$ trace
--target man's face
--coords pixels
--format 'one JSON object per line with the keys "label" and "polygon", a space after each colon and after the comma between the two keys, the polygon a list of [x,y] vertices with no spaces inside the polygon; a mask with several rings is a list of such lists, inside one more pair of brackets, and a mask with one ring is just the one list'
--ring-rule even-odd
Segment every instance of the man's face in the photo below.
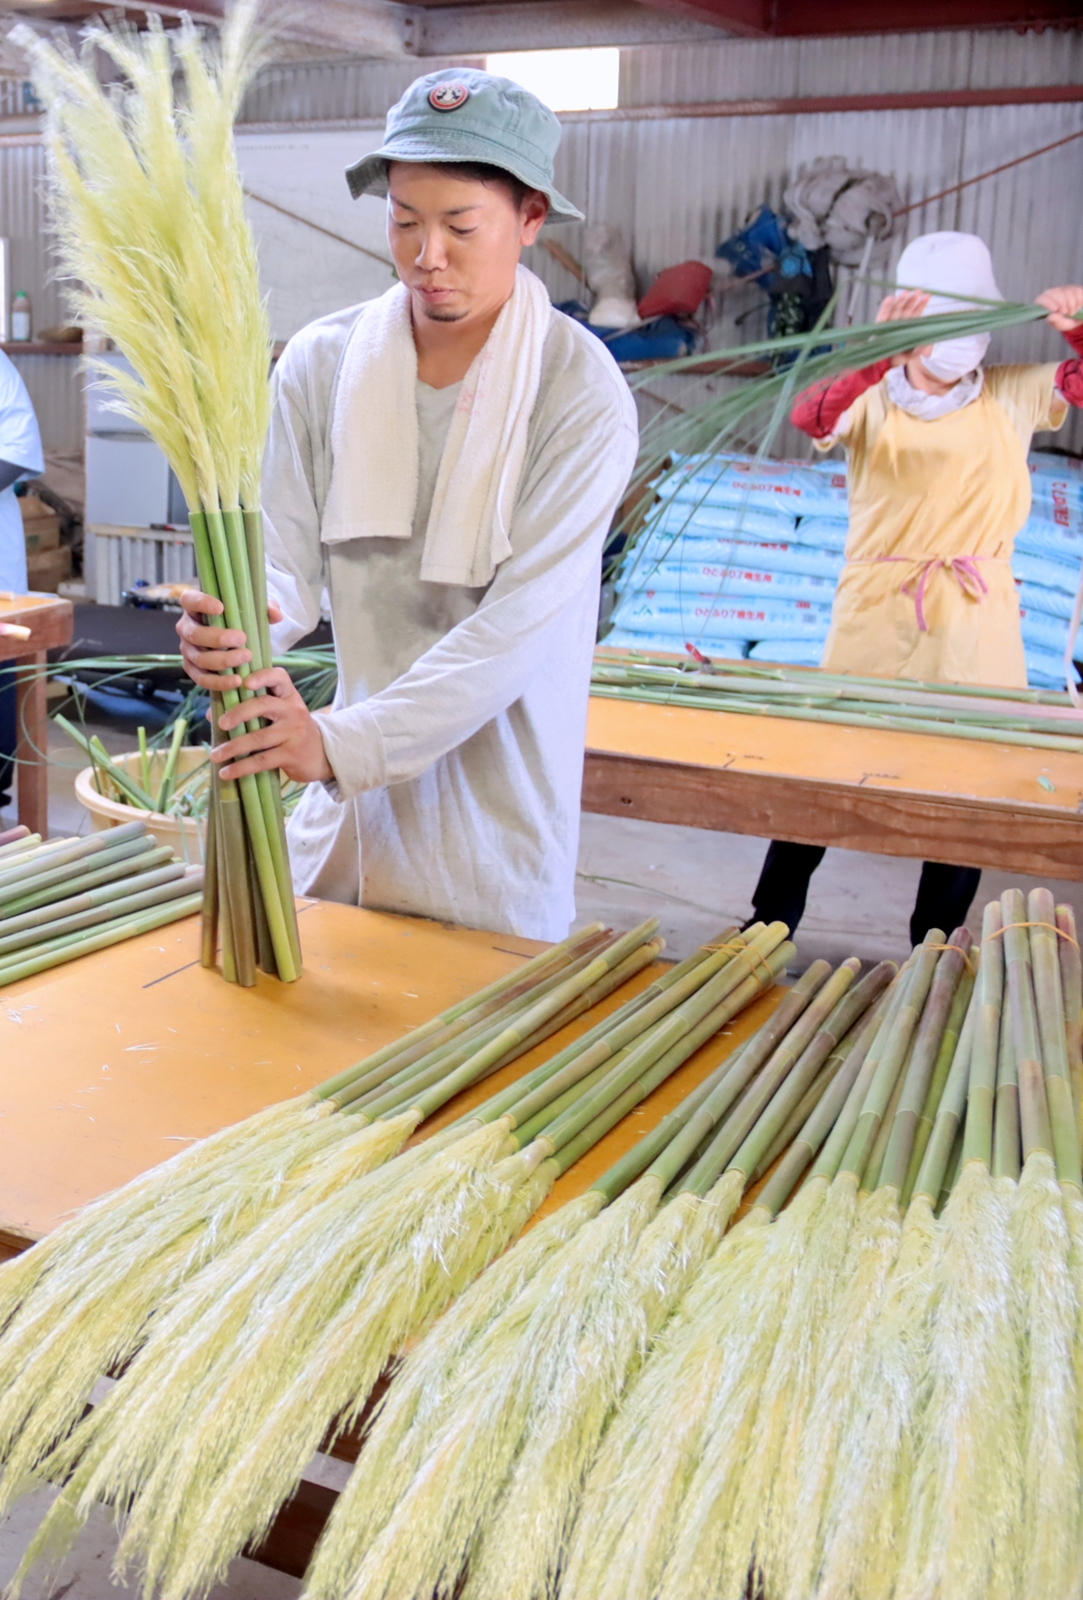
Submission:
{"label": "man's face", "polygon": [[389,172],[388,237],[398,274],[410,291],[415,321],[464,323],[493,314],[510,298],[522,249],[535,241],[547,214],[544,197],[531,193],[519,209],[509,189],[501,183],[486,184],[446,173],[437,165],[391,162]]}

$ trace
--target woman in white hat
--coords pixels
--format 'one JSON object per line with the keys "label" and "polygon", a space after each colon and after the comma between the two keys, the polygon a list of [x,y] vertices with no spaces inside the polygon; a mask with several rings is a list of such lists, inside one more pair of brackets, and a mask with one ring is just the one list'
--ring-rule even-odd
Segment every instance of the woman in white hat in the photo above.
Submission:
{"label": "woman in white hat", "polygon": [[[1011,566],[1015,538],[1030,512],[1031,492],[1027,455],[1034,432],[1060,429],[1070,405],[1083,405],[1083,286],[1050,288],[1037,298],[1074,353],[1059,363],[983,367],[990,338],[976,335],[922,347],[808,390],[796,403],[792,420],[824,450],[842,442],[849,462],[850,534],[822,665],[831,672],[1024,688],[1027,681],[1018,602]],[[975,235],[943,231],[916,238],[901,254],[896,276],[901,291],[883,301],[877,321],[905,319],[1002,299],[986,244]],[[758,915],[779,917],[793,928],[803,912],[809,879],[823,855],[821,847],[774,843],[752,900]],[[979,870],[926,862],[910,929],[916,944],[932,925],[948,931],[963,922],[980,880]]]}

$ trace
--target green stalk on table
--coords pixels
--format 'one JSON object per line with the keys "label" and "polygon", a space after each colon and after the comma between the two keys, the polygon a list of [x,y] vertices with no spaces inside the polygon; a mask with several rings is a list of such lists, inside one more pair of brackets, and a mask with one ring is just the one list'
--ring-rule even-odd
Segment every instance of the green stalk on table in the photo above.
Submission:
{"label": "green stalk on table", "polygon": [[[0,1394],[0,1505],[20,1493],[45,1452],[77,1419],[96,1379],[127,1361],[140,1346],[154,1313],[212,1256],[242,1239],[301,1184],[311,1201],[395,1157],[417,1120],[412,1114],[367,1126],[366,1119],[341,1114],[331,1097],[356,1080],[393,1076],[400,1064],[421,1060],[434,1042],[448,1046],[478,1023],[508,1018],[531,1004],[536,986],[569,971],[584,951],[595,951],[605,931],[595,923],[330,1079],[323,1089],[274,1106],[187,1149],[74,1216],[24,1255],[0,1268],[0,1348],[20,1377]],[[656,924],[647,923],[636,937],[648,946]]]}
{"label": "green stalk on table", "polygon": [[[669,1048],[611,1068],[606,1094],[589,1090],[577,1115],[566,1112],[516,1155],[524,1130],[509,1141],[510,1116],[487,1122],[482,1111],[365,1177],[346,1183],[325,1159],[317,1174],[327,1199],[306,1190],[211,1264],[153,1327],[113,1403],[95,1411],[66,1447],[74,1473],[52,1529],[68,1515],[80,1518],[103,1482],[124,1479],[130,1512],[120,1563],[133,1556],[171,1587],[201,1586],[196,1571],[215,1572],[237,1542],[246,1543],[290,1490],[297,1462],[335,1417],[341,1427],[361,1408],[386,1359],[514,1237],[575,1154],[679,1064],[693,1047],[694,1029],[673,1028],[673,1012],[652,1025]],[[387,1118],[354,1135],[365,1144],[396,1127],[400,1141],[419,1119],[492,1066],[502,1040],[499,1035],[431,1087],[386,1106]],[[574,988],[589,989],[603,965],[614,969],[653,931],[650,923],[585,964],[576,976],[510,1022],[503,1040],[527,1038],[548,1011],[559,1012]],[[739,952],[737,985],[714,1011],[719,1021],[774,980],[771,962]],[[193,1547],[191,1529],[211,1488],[221,1499],[213,1538]],[[260,1310],[271,1284],[279,1310],[271,1323]],[[793,954],[784,945],[775,951],[775,971]],[[708,964],[707,991],[723,976]],[[203,1463],[198,1482],[189,1475],[197,1456]],[[185,1355],[177,1361],[182,1323]]]}

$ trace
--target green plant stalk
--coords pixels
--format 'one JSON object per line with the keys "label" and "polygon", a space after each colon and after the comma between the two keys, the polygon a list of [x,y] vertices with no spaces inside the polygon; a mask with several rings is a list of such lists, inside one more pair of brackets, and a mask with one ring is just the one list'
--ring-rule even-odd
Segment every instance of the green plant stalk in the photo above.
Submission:
{"label": "green plant stalk", "polygon": [[1012,1026],[1012,1036],[1019,1090],[1021,1130],[1024,1160],[1037,1149],[1054,1155],[1054,1143],[1044,1074],[1035,1003],[1030,940],[1028,936],[1026,904],[1021,890],[1009,889],[1002,894],[1001,903],[1007,996]]}
{"label": "green plant stalk", "polygon": [[[735,697],[724,704],[709,708],[759,717],[764,716],[843,726],[868,726],[883,730],[942,735],[981,742],[1060,751],[1075,754],[1083,752],[1083,740],[1067,738],[1043,732],[1019,733],[996,727],[976,727],[956,721],[933,724],[925,719],[888,714],[874,716],[850,711],[837,711]],[[624,690],[597,683],[591,693],[599,697],[640,700],[674,706],[687,706],[702,710],[707,703],[702,697],[679,691]]]}
{"label": "green plant stalk", "polygon": [[140,760],[140,767],[141,785],[144,791],[149,793],[151,786],[151,774],[149,752],[145,725],[140,725],[137,731]]}
{"label": "green plant stalk", "polygon": [[[611,1203],[650,1167],[673,1137],[677,1135],[731,1069],[733,1058],[726,1058],[672,1111],[668,1113],[601,1177],[591,1188],[606,1196],[607,1203]],[[687,1053],[681,1059],[688,1059],[711,1035],[704,1033],[702,1024],[675,1049]],[[694,1046],[690,1042],[694,1036],[699,1041]]]}
{"label": "green plant stalk", "polygon": [[0,866],[9,861],[11,857],[19,853],[34,849],[42,844],[42,835],[34,833],[28,833],[22,837],[11,841],[7,844],[0,846]]}
{"label": "green plant stalk", "polygon": [[188,729],[188,723],[184,717],[180,717],[174,725],[172,737],[154,809],[161,813],[166,813],[173,797],[179,753]]}
{"label": "green plant stalk", "polygon": [[939,953],[931,946],[944,944],[944,932],[933,928],[917,950],[890,1027],[885,1026],[878,1036],[876,1047],[877,1071],[851,1140],[837,1171],[852,1174],[860,1184],[887,1113],[900,1072],[907,1057],[934,975]]}
{"label": "green plant stalk", "polygon": [[[392,1104],[409,1104],[420,1091],[441,1082],[444,1077],[496,1041],[506,1039],[508,1029],[560,987],[565,987],[599,956],[605,954],[605,947],[586,953],[549,978],[513,999],[492,1017],[475,1025],[450,1046],[440,1047],[362,1094],[344,1090],[336,1100],[344,1111],[369,1113],[369,1107],[378,1101],[385,1116]],[[585,1008],[643,969],[655,958],[661,944],[648,940],[566,1005],[562,1005],[545,1023],[520,1037],[486,1065],[477,1081],[482,1081],[511,1060],[517,1059],[533,1048],[550,1027],[558,1028]]]}
{"label": "green plant stalk", "polygon": [[865,1165],[860,1184],[861,1193],[872,1193],[881,1186],[881,1171],[894,1121],[899,1109],[907,1079],[911,1069],[914,1054],[915,1040],[911,1039],[910,1047],[895,1080],[886,1111],[881,1119],[874,1143]]}
{"label": "green plant stalk", "polygon": [[793,1143],[841,1069],[860,1038],[861,1028],[854,1029],[832,1054],[804,1094],[751,1174],[750,1183],[758,1182]]}
{"label": "green plant stalk", "polygon": [[[747,1041],[728,1058],[725,1075],[725,1107],[733,1107],[732,1118],[743,1118],[747,1107],[757,1093],[756,1075],[772,1058],[831,973],[830,963],[819,959],[810,965],[797,981],[785,990],[774,1012]],[[712,1106],[710,1125],[694,1145],[690,1159],[693,1165],[720,1135],[716,1130],[717,1117]],[[685,1164],[684,1159],[672,1172],[659,1170],[657,1175],[664,1178],[668,1186]],[[732,1115],[726,1110],[727,1127]],[[767,1065],[768,1073],[775,1069]]]}
{"label": "green plant stalk", "polygon": [[1055,733],[1060,725],[1062,737],[1077,742],[1071,731],[1075,725],[1070,719],[1046,713],[1038,715],[1000,709],[999,703],[963,694],[937,694],[886,684],[878,689],[853,687],[819,669],[802,668],[806,681],[766,683],[762,677],[734,676],[721,662],[692,670],[681,659],[671,662],[667,668],[631,666],[616,652],[595,658],[592,683],[617,690],[642,690],[655,695],[679,687],[683,693],[697,696],[697,703],[723,710],[737,709],[728,702],[753,698],[780,708],[792,706],[815,710],[834,710],[841,704],[864,719],[885,714],[885,707],[899,707],[910,717],[949,725],[957,720],[986,728],[1002,727],[1015,732]]}
{"label": "green plant stalk", "polygon": [[937,1206],[937,1216],[941,1215],[956,1184],[963,1166],[965,1132],[961,1129],[957,1132],[946,1171]]}
{"label": "green plant stalk", "polygon": [[95,735],[90,738],[91,753],[96,763],[96,785],[100,793],[105,793],[101,786],[100,775],[104,771],[120,793],[121,797],[138,809],[154,812],[155,808],[153,800],[123,767],[114,762],[99,736]]}
{"label": "green plant stalk", "polygon": [[[664,939],[655,938],[635,952],[620,965],[524,1040],[522,1046],[509,1051],[490,1067],[478,1081],[483,1081],[499,1072],[510,1063],[538,1047],[658,960],[664,948]],[[515,1083],[516,1088],[529,1079],[533,1080],[535,1074],[529,1073]],[[547,1063],[536,1070],[543,1079],[547,1074]],[[486,1112],[482,1120],[497,1120]],[[465,1120],[477,1121],[477,1112]]]}
{"label": "green plant stalk", "polygon": [[135,822],[94,834],[84,839],[68,839],[56,842],[56,848],[20,866],[11,866],[0,878],[0,901],[41,881],[42,875],[70,867],[86,858],[135,840],[148,838],[145,823]]}
{"label": "green plant stalk", "polygon": [[[731,1119],[734,1125],[729,1139],[716,1139],[700,1165],[708,1172],[740,1170],[748,1178],[760,1163],[772,1139],[789,1116],[830,1054],[872,1008],[894,976],[894,963],[882,962],[843,996],[777,1087],[768,1108],[758,1083],[756,1098],[744,1108],[742,1117]],[[855,971],[860,969],[860,961],[850,957]],[[839,970],[840,974],[850,967],[849,960]],[[765,1088],[770,1084],[766,1073],[762,1082]],[[760,1117],[761,1108],[769,1113]]]}
{"label": "green plant stalk", "polygon": [[[98,736],[87,738],[59,712],[55,712],[52,720],[88,755],[97,772],[104,770],[118,789],[138,808],[152,813],[155,808],[150,795],[125,771],[115,764]],[[99,792],[104,793],[99,783]]]}
{"label": "green plant stalk", "polygon": [[7,902],[0,910],[0,915],[6,919],[134,874],[144,872],[173,859],[173,852],[168,846],[150,847],[149,837],[95,855],[93,867],[73,876],[63,872],[57,877],[50,873],[51,882],[43,886],[34,884],[18,897]]}
{"label": "green plant stalk", "polygon": [[1027,919],[1033,924],[1028,931],[1039,1037],[1057,1174],[1060,1181],[1083,1187],[1079,1124],[1075,1114],[1065,1023],[1065,1008],[1058,945],[1064,941],[1058,937],[1054,897],[1047,888],[1035,888],[1028,894]]}
{"label": "green plant stalk", "polygon": [[[774,1055],[816,994],[831,975],[831,964],[821,958],[810,965],[797,981],[785,991],[774,1013],[731,1059],[730,1069],[738,1078],[737,1087],[743,1093],[761,1067]],[[697,1163],[716,1137],[713,1131],[695,1152],[694,1158]]]}
{"label": "green plant stalk", "polygon": [[554,1158],[561,1173],[565,1172],[602,1137],[650,1094],[783,972],[796,953],[796,947],[787,942],[777,948],[768,959],[767,970],[761,968],[745,981],[662,1056],[637,1080],[626,1083],[618,1096],[607,1104],[592,1103],[596,1113],[592,1118],[582,1114],[591,1108],[585,1106],[577,1116],[564,1118],[560,1129],[551,1128],[541,1136],[544,1144],[555,1150]]}
{"label": "green plant stalk", "polygon": [[[874,1029],[870,1023],[870,1040],[867,1054],[862,1059],[859,1080],[862,1084],[874,1085],[882,1060],[906,1006],[918,958],[922,949],[919,945],[913,952],[896,977],[885,997],[885,1009],[879,1026]],[[843,1114],[831,1131],[809,1176],[833,1179],[836,1175],[860,1122],[862,1106],[854,1112],[849,1098]]]}
{"label": "green plant stalk", "polygon": [[202,888],[202,873],[197,877],[193,874],[117,897],[110,906],[104,906],[60,919],[38,930],[28,930],[21,934],[0,938],[0,960],[6,959],[16,951],[36,946],[41,947],[55,939],[182,897]]}
{"label": "green plant stalk", "polygon": [[[218,813],[218,824],[216,836],[217,856],[217,878],[219,894],[219,921],[221,937],[223,979],[231,983],[237,983],[238,975],[234,952],[234,939],[229,888],[229,863],[226,857],[225,839],[221,818],[221,806],[219,794],[215,794],[211,802]],[[221,782],[216,772],[212,780],[213,788],[220,792]],[[212,695],[212,707],[215,699]]]}
{"label": "green plant stalk", "polygon": [[79,957],[111,946],[143,933],[152,931],[199,911],[201,895],[195,894],[108,924],[93,934],[77,936],[72,941],[64,941],[55,949],[41,949],[32,957],[17,963],[0,963],[0,987],[30,976],[34,976]]}
{"label": "green plant stalk", "polygon": [[[0,870],[5,878],[20,862],[24,867],[34,863],[36,867],[44,866],[61,851],[71,847],[76,841],[72,838],[65,837],[38,844],[16,858],[0,861]],[[130,823],[123,826],[132,826]]]}
{"label": "green plant stalk", "polygon": [[[778,1215],[818,1152],[825,1151],[817,1170],[830,1178],[842,1155],[857,1120],[877,1066],[872,1047],[891,1010],[892,990],[888,990],[864,1017],[852,1042],[846,1041],[844,1058],[838,1072],[797,1136],[785,1151],[757,1198],[757,1204],[773,1217]],[[840,1129],[833,1154],[826,1151],[825,1144],[836,1127]]]}
{"label": "green plant stalk", "polygon": [[[950,684],[929,680],[913,680],[892,684],[881,678],[831,673],[821,668],[806,668],[764,664],[747,660],[730,663],[718,659],[707,669],[646,652],[629,650],[623,652],[609,651],[601,658],[605,665],[627,663],[638,672],[645,668],[665,674],[667,681],[676,674],[678,681],[736,677],[741,681],[761,684],[768,693],[782,692],[769,686],[779,685],[803,692],[811,682],[819,691],[843,694],[857,686],[862,690],[908,702],[917,693],[931,701],[942,699],[962,702],[987,700],[1049,706],[1071,717],[1072,709],[1065,691]],[[180,657],[148,658],[181,665]],[[88,667],[97,664],[91,660],[83,664]]]}
{"label": "green plant stalk", "polygon": [[242,514],[248,569],[251,575],[259,646],[257,658],[263,666],[271,666],[273,657],[270,630],[265,550],[262,513],[258,508],[244,510]]}
{"label": "green plant stalk", "polygon": [[[270,845],[260,790],[253,776],[249,775],[222,784],[222,795],[231,784],[238,786],[249,837],[264,893],[266,909],[280,975],[284,981],[291,981],[299,975],[287,920],[296,916],[291,887],[288,900],[283,897]],[[231,568],[226,530],[220,510],[204,507],[201,514],[218,587],[217,597],[223,602],[225,627],[250,634],[252,629],[246,627],[234,572]],[[228,690],[222,691],[221,700],[225,709],[232,709],[247,699],[243,691]],[[237,901],[231,894],[231,917],[235,938],[239,931],[236,925]],[[250,730],[247,723],[231,731],[230,737],[235,738]],[[244,662],[236,674],[243,679],[250,675],[250,665]]]}
{"label": "green plant stalk", "polygon": [[[765,946],[783,925],[773,923],[754,943],[760,943],[759,953],[750,948],[741,952],[680,1005],[658,1021],[624,1050],[596,1085],[584,1085],[584,1092],[576,1095],[576,1103],[546,1124],[545,1133],[557,1150],[572,1137],[599,1111],[620,1095],[708,1015],[718,1010],[754,970],[773,984],[776,970],[769,965]],[[530,1122],[514,1130],[514,1137],[520,1148],[530,1140],[527,1134]]]}
{"label": "green plant stalk", "polygon": [[369,1105],[366,1114],[371,1119],[408,1109],[416,1111],[422,1121],[474,1082],[509,1049],[524,1039],[573,999],[614,968],[657,931],[658,920],[652,918],[624,936],[591,961],[581,972],[556,988],[541,1001],[522,1012],[493,1040],[440,1080],[403,1107],[398,1090]]}
{"label": "green plant stalk", "polygon": [[854,1124],[875,1068],[875,1058],[866,1073],[865,1064],[893,1001],[894,985],[900,982],[896,975],[893,986],[882,994],[835,1052],[838,1069],[816,1105],[786,1145],[757,1164],[758,1170],[765,1171],[778,1160],[756,1201],[772,1216],[777,1216],[797,1186],[806,1170],[848,1105],[851,1092],[857,1096],[854,1106]]}
{"label": "green plant stalk", "polygon": [[[852,980],[855,962],[843,964],[817,994],[814,1002],[778,1042],[774,1054],[725,1127],[709,1139],[677,1186],[677,1190],[705,1195],[723,1171],[731,1164],[736,1168],[735,1151],[743,1162],[754,1155],[751,1145],[746,1151],[742,1146],[774,1093],[813,1040]],[[746,1066],[743,1057],[739,1065]]]}
{"label": "green plant stalk", "polygon": [[212,805],[208,812],[204,852],[205,869],[204,896],[201,918],[200,964],[204,969],[214,970],[217,964],[217,952],[219,929],[220,884],[218,871],[217,808]]}
{"label": "green plant stalk", "polygon": [[[798,1054],[784,1046],[760,1076],[753,1092],[741,1106],[740,1114],[727,1120],[729,1146],[712,1140],[711,1155],[731,1170],[738,1166],[749,1177],[772,1140],[810,1086],[833,1051],[874,1002],[895,973],[893,963],[882,963],[862,980],[854,983],[861,963],[855,958],[843,963],[821,991],[818,1000],[832,994],[837,998],[826,1017],[820,1020],[811,1039]],[[665,1153],[660,1171],[668,1187],[715,1123],[732,1103],[717,1091]],[[823,1005],[814,1000],[804,1015],[807,1019],[814,1010],[822,1017]],[[739,1163],[734,1156],[735,1151],[742,1155]]]}
{"label": "green plant stalk", "polygon": [[245,820],[242,813],[243,803],[236,784],[220,782],[219,819],[226,867],[225,890],[229,903],[230,923],[237,982],[242,986],[250,987],[256,984],[256,958],[254,918],[248,884]]}
{"label": "green plant stalk", "polygon": [[962,1161],[981,1160],[987,1167],[991,1166],[993,1118],[999,1047],[1000,1014],[1004,999],[1004,941],[1001,903],[993,901],[984,908],[982,928],[982,955],[975,995],[978,1006],[971,1057]]}
{"label": "green plant stalk", "polygon": [[[909,1204],[926,1151],[954,1057],[961,1043],[962,1032],[968,1016],[972,1014],[971,1001],[975,980],[971,972],[964,970],[954,997],[951,1011],[923,1110],[915,1131],[914,1144],[906,1177],[899,1203],[904,1207]],[[972,966],[975,958],[972,953]]]}
{"label": "green plant stalk", "polygon": [[506,1112],[512,1127],[526,1122],[547,1105],[554,1097],[583,1078],[684,1003],[717,974],[726,969],[730,986],[735,986],[747,972],[747,962],[725,949],[712,953],[694,969],[603,1035],[559,1072],[512,1104]]}
{"label": "green plant stalk", "polygon": [[251,851],[246,842],[246,859],[249,899],[252,909],[258,967],[268,975],[277,978],[278,972],[263,897]]}
{"label": "green plant stalk", "polygon": [[[551,1093],[544,1106],[529,1119],[518,1124],[514,1137],[521,1148],[526,1147],[569,1109],[575,1107],[626,1062],[640,1040],[634,1036],[624,1047],[560,1093]],[[505,1112],[509,1103],[508,1096],[518,1098],[524,1089],[545,1083],[576,1056],[579,1046],[596,1034],[600,1036],[608,1029],[611,1019],[606,1019],[580,1041],[575,1042],[558,1056],[545,1063],[478,1108],[466,1113],[451,1126],[476,1125],[494,1121]],[[637,1008],[634,1000],[628,1006],[629,1014]]]}
{"label": "green plant stalk", "polygon": [[[642,1015],[654,998],[682,985],[688,968],[695,968],[696,957],[669,972],[559,1053],[480,1106],[461,1116],[452,1126],[478,1125],[503,1118],[516,1121],[516,1142],[523,1147],[559,1113],[580,1100],[626,1059],[648,1026]],[[496,1070],[532,1048],[611,992],[647,963],[640,952],[625,961],[501,1059],[489,1070]],[[630,1042],[614,1054],[596,1049],[600,1041],[607,1041],[616,1028],[629,1035]],[[522,1102],[527,1095],[531,1097],[534,1113],[524,1120]],[[650,960],[656,959],[659,946],[650,945]],[[590,1053],[584,1067],[578,1064]],[[600,1055],[597,1066],[589,1064]],[[708,951],[705,961],[715,953]]]}
{"label": "green plant stalk", "polygon": [[[270,666],[271,654],[261,512],[223,511],[223,518],[231,560],[240,580],[242,609],[247,613],[246,635],[254,658],[249,671]],[[257,774],[257,784],[279,896],[288,910],[286,926],[297,971],[301,966],[299,934],[294,907],[293,889],[285,838],[280,779],[276,770]]]}
{"label": "green plant stalk", "polygon": [[[376,1069],[334,1097],[336,1107],[349,1111],[364,1111],[375,1098],[414,1090],[439,1078],[497,1036],[510,1021],[579,972],[614,941],[612,936],[593,940],[580,947],[580,953],[537,982],[507,992],[502,1004],[484,1007],[477,1020],[455,1031],[449,1043],[439,1039],[431,1050],[406,1052],[404,1067],[397,1058]],[[665,941],[648,940],[621,964],[491,1064],[482,1072],[480,1082],[532,1049],[655,960]],[[544,1076],[544,1066],[534,1070]]]}
{"label": "green plant stalk", "polygon": [[[737,930],[732,928],[717,936],[710,946],[703,947],[681,963],[671,967],[649,985],[595,1025],[548,1061],[497,1093],[482,1105],[450,1125],[455,1126],[478,1120],[493,1121],[510,1109],[525,1092],[554,1074],[631,1015],[681,979],[712,953],[712,946],[737,938]],[[747,931],[746,937],[762,930],[763,924]]]}
{"label": "green plant stalk", "polygon": [[1073,1100],[1074,1119],[1077,1127],[1083,1125],[1083,962],[1080,955],[1074,912],[1070,905],[1058,905],[1055,909],[1057,927],[1061,936],[1058,940],[1064,1006],[1066,1041]]}
{"label": "green plant stalk", "polygon": [[183,879],[187,870],[182,862],[171,862],[152,871],[133,875],[121,881],[119,891],[108,885],[100,889],[66,899],[10,919],[0,919],[0,951],[9,946],[11,940],[28,935],[31,939],[43,936],[42,931],[64,920],[85,914],[97,917],[111,915],[119,894],[123,896],[144,892]]}
{"label": "green plant stalk", "polygon": [[994,1177],[1018,1180],[1021,1168],[1020,1097],[1012,1028],[1010,1003],[1002,1008],[998,1056],[996,1094],[994,1108],[992,1173]]}
{"label": "green plant stalk", "polygon": [[909,1068],[903,1080],[905,1084],[896,1113],[892,1119],[885,1153],[877,1175],[877,1185],[903,1192],[916,1140],[918,1125],[924,1113],[934,1073],[939,1061],[955,998],[972,942],[969,930],[964,926],[954,930],[947,943],[956,947],[941,952],[916,1034]]}
{"label": "green plant stalk", "polygon": [[[346,1110],[365,1110],[373,1101],[394,1095],[405,1088],[407,1094],[436,1081],[497,1038],[510,1023],[559,987],[575,977],[616,942],[615,938],[588,941],[572,959],[532,984],[525,984],[507,992],[499,1006],[483,1008],[478,1020],[455,1030],[450,1040],[442,1040],[420,1053],[409,1052],[404,1067],[396,1058],[359,1077],[334,1097],[338,1108]],[[515,1055],[523,1053],[524,1039],[515,1045]]]}
{"label": "green plant stalk", "polygon": [[968,1103],[972,1060],[984,1003],[980,991],[981,971],[993,946],[985,945],[983,951],[979,975],[947,1078],[925,1154],[914,1185],[913,1196],[923,1195],[934,1208],[938,1206],[954,1153],[958,1147],[961,1162],[964,1116],[969,1120]]}
{"label": "green plant stalk", "polygon": [[509,993],[521,985],[538,981],[584,942],[604,932],[604,924],[595,922],[556,945],[544,950],[475,993],[454,1004],[432,1018],[337,1074],[311,1091],[316,1098],[333,1098],[338,1091],[354,1082],[356,1078],[413,1052],[423,1054],[436,1042],[443,1042],[455,1036],[452,1030],[465,1028],[471,1021],[485,1014],[488,1007],[498,1007]]}

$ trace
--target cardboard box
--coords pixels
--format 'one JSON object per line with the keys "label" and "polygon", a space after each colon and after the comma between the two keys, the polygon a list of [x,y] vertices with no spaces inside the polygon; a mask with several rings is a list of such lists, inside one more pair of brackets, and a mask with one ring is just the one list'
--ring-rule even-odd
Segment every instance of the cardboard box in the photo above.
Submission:
{"label": "cardboard box", "polygon": [[70,577],[72,568],[72,552],[69,546],[28,553],[28,587],[32,591],[56,592],[58,583]]}
{"label": "cardboard box", "polygon": [[60,545],[60,519],[54,516],[33,519],[24,523],[24,530],[27,555],[36,554],[43,551],[54,550]]}
{"label": "cardboard box", "polygon": [[54,515],[53,508],[33,493],[17,497],[24,523],[40,517],[50,517]]}
{"label": "cardboard box", "polygon": [[51,507],[35,495],[27,495],[18,498],[22,518],[28,556],[50,550],[54,550],[59,546],[61,525],[60,520]]}

